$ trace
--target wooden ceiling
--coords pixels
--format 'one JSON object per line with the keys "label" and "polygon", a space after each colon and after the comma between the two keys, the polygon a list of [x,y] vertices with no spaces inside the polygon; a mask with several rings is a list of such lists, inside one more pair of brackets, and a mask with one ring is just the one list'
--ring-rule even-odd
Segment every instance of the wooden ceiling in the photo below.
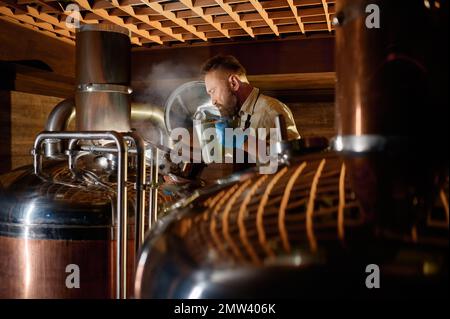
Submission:
{"label": "wooden ceiling", "polygon": [[334,4],[335,0],[174,0],[167,1],[153,0],[0,0],[0,19],[15,23],[74,45],[75,30],[65,23],[69,15],[74,16],[68,5],[73,4],[78,6],[81,14],[77,18],[81,24],[117,24],[131,31],[133,45],[141,47],[168,46],[184,46],[199,43],[211,43],[232,41],[242,39],[273,39],[289,37],[304,37],[319,33],[333,33],[332,21],[335,11]]}

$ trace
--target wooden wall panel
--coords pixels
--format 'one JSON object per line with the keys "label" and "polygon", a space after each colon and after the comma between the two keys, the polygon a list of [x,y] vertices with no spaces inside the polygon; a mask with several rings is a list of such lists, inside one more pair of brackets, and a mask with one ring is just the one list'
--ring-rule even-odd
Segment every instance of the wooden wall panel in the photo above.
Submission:
{"label": "wooden wall panel", "polygon": [[136,50],[132,52],[132,85],[136,92],[136,96],[143,95],[147,98],[156,99],[152,103],[157,105],[163,103],[170,93],[176,87],[175,82],[181,83],[196,79],[201,79],[200,69],[205,61],[218,54],[230,54],[236,56],[246,69],[250,80],[254,80],[263,85],[268,82],[278,83],[271,89],[291,89],[293,85],[301,84],[305,80],[304,75],[309,74],[307,81],[315,81],[319,84],[327,85],[334,76],[334,39],[330,37],[301,40],[267,41],[198,47],[146,50]]}
{"label": "wooden wall panel", "polygon": [[12,169],[28,164],[32,164],[32,158],[30,152],[32,148],[35,137],[39,132],[43,130],[48,116],[54,106],[62,100],[61,98],[11,91],[11,163]]}
{"label": "wooden wall panel", "polygon": [[57,74],[69,77],[75,77],[75,46],[63,42],[49,37],[37,32],[21,27],[17,25],[0,20],[0,61],[36,60],[41,61],[46,64]]}
{"label": "wooden wall panel", "polygon": [[330,139],[335,135],[334,118],[334,102],[298,102],[296,103],[287,103],[288,107],[292,110],[297,127],[300,133],[303,137],[314,136],[322,136]]}
{"label": "wooden wall panel", "polygon": [[0,90],[0,173],[6,172],[11,169],[11,106],[11,95],[9,91]]}
{"label": "wooden wall panel", "polygon": [[247,70],[249,75],[330,72],[334,72],[334,37],[329,37],[295,40],[273,41],[263,41],[243,43],[214,45],[199,47],[160,49],[151,50],[137,49],[132,52],[132,77],[134,81],[144,81],[157,72],[156,76],[166,78],[185,77],[193,77],[197,76],[203,63],[208,59],[218,54],[230,54],[235,56]]}

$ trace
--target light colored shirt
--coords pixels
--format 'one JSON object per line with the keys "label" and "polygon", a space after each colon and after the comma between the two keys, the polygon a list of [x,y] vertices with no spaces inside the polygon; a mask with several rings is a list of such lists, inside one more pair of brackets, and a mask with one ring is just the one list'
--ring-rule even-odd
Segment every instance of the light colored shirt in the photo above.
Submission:
{"label": "light colored shirt", "polygon": [[300,135],[298,131],[291,111],[285,104],[274,98],[260,94],[258,88],[254,88],[242,106],[239,112],[240,124],[239,126],[244,129],[248,115],[251,115],[249,127],[253,128],[257,132],[259,128],[266,128],[267,137],[269,136],[270,128],[276,128],[275,119],[278,114],[283,115],[286,125],[289,140],[299,139]]}

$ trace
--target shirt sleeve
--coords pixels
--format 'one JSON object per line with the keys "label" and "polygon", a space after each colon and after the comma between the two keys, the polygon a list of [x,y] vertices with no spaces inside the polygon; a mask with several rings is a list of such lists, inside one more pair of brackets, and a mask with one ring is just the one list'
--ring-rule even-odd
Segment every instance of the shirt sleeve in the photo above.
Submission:
{"label": "shirt sleeve", "polygon": [[297,129],[294,118],[290,109],[286,105],[281,102],[277,100],[273,99],[271,102],[270,112],[268,112],[265,121],[265,127],[275,127],[275,119],[277,115],[281,114],[284,118],[288,135],[288,140],[300,139],[300,135]]}

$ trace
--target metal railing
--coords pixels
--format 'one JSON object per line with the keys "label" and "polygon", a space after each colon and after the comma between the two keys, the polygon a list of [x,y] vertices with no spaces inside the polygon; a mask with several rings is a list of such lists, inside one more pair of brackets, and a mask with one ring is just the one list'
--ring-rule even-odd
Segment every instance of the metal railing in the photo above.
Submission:
{"label": "metal railing", "polygon": [[[136,168],[136,179],[135,232],[135,243],[136,257],[138,251],[144,240],[145,228],[145,192],[147,187],[146,180],[146,168],[145,145],[143,140],[136,132],[120,133],[113,131],[96,131],[94,132],[42,132],[36,137],[32,152],[34,160],[34,172],[37,176],[45,179],[42,170],[43,145],[46,140],[69,140],[68,147],[68,166],[72,172],[75,168],[76,156],[79,152],[92,153],[90,152],[109,153],[113,152],[117,154],[117,228],[116,232],[117,242],[116,252],[117,256],[116,263],[116,299],[125,299],[127,290],[127,230],[128,220],[127,203],[128,199],[127,195],[128,163],[128,154],[136,154],[137,161]],[[157,166],[158,160],[152,152],[151,161],[152,167],[155,166],[150,172],[150,176],[151,182],[149,192],[149,229],[155,220],[156,222],[157,210]],[[109,140],[115,143],[116,148],[96,146],[81,146],[79,151],[75,150],[75,147],[79,141],[85,141],[88,140]],[[133,144],[134,148],[129,148],[127,141]]]}

